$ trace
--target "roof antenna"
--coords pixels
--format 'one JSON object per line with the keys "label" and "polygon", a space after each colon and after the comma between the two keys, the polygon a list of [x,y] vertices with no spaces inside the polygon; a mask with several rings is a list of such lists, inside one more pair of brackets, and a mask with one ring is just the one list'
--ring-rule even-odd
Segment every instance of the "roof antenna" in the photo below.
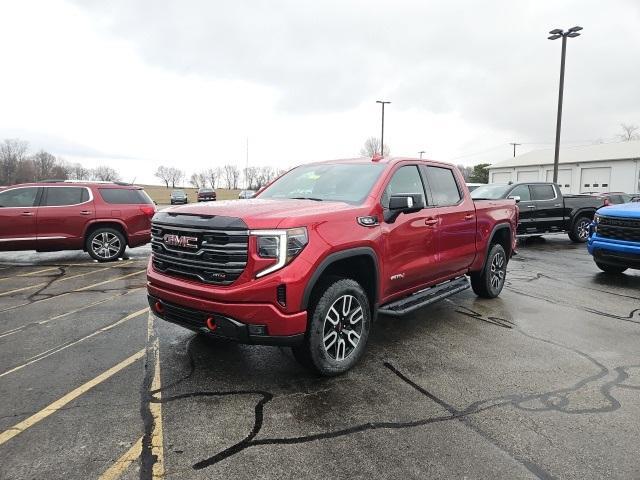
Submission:
{"label": "roof antenna", "polygon": [[378,162],[383,159],[383,156],[378,153],[374,153],[372,156],[371,160],[374,162]]}

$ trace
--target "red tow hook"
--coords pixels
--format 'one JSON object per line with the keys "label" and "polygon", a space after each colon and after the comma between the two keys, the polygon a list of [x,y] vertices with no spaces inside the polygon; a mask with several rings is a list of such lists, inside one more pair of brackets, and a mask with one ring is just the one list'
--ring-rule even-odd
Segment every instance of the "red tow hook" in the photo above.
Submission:
{"label": "red tow hook", "polygon": [[156,312],[157,313],[161,315],[164,313],[164,307],[161,302],[157,301],[156,301],[154,305],[154,309]]}
{"label": "red tow hook", "polygon": [[216,322],[215,324],[215,319],[213,316],[206,318],[206,325],[208,329],[212,332],[216,330],[217,326]]}

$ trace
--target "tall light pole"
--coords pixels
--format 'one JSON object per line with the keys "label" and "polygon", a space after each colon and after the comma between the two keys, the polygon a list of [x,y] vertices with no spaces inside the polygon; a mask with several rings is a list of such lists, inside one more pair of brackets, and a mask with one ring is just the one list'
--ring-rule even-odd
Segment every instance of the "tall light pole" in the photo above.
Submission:
{"label": "tall light pole", "polygon": [[420,150],[422,151],[418,152],[420,156],[419,158],[421,159],[423,158],[423,154],[426,153],[424,150]]}
{"label": "tall light pole", "polygon": [[554,40],[562,38],[561,65],[560,74],[559,91],[557,117],[556,132],[555,146],[554,165],[553,182],[557,183],[558,174],[560,139],[561,125],[564,83],[565,62],[566,50],[566,44],[567,38],[572,38],[577,37],[581,34],[577,32],[583,29],[579,26],[574,26],[566,31],[566,32],[561,29],[555,29],[549,32],[550,36],[547,38],[550,40]]}
{"label": "tall light pole", "polygon": [[516,146],[520,146],[522,144],[518,143],[512,142],[510,143],[509,144],[513,146],[513,157],[517,156],[516,155]]}
{"label": "tall light pole", "polygon": [[380,154],[383,158],[384,156],[384,114],[385,104],[389,104],[392,102],[388,101],[378,100],[375,102],[381,104],[382,108],[381,129],[381,137]]}

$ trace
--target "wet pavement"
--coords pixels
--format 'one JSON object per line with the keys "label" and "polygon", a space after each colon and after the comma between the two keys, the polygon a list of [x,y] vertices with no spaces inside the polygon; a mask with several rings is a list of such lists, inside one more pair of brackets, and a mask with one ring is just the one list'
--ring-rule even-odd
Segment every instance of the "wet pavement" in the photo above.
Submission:
{"label": "wet pavement", "polygon": [[128,251],[130,258],[111,264],[97,264],[80,252],[41,253],[0,253],[0,479],[267,478],[640,478],[640,271],[613,277],[599,272],[584,247],[560,236],[526,242],[510,264],[505,291],[495,300],[477,299],[470,290],[401,319],[379,317],[362,361],[346,375],[328,379],[309,374],[296,363],[288,348],[240,345],[210,340],[149,316],[144,289],[148,246]]}

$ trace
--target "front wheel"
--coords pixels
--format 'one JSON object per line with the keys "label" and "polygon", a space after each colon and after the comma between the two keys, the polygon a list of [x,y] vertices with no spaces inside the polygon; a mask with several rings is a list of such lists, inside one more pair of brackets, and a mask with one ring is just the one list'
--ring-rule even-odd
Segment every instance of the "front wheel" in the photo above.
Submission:
{"label": "front wheel", "polygon": [[627,270],[627,267],[618,266],[602,263],[596,261],[595,263],[599,269],[606,273],[616,274],[620,274]]}
{"label": "front wheel", "polygon": [[499,244],[494,244],[490,249],[482,272],[475,272],[470,275],[471,283],[474,293],[483,298],[494,298],[498,297],[502,290],[506,279],[507,259],[504,248]]}
{"label": "front wheel", "polygon": [[115,229],[106,227],[95,229],[87,238],[85,247],[90,256],[97,261],[102,262],[114,261],[121,257],[126,249],[126,240],[123,234],[119,231]]}
{"label": "front wheel", "polygon": [[356,281],[349,279],[339,279],[326,287],[310,313],[309,327],[304,342],[299,346],[293,347],[294,357],[305,366],[325,376],[334,376],[344,373],[355,365],[362,355],[367,344],[371,323],[371,317],[368,299],[363,289]]}
{"label": "front wheel", "polygon": [[570,239],[574,242],[579,243],[583,243],[587,241],[589,236],[589,231],[590,225],[592,220],[589,217],[581,216],[575,221],[573,226],[568,234]]}

